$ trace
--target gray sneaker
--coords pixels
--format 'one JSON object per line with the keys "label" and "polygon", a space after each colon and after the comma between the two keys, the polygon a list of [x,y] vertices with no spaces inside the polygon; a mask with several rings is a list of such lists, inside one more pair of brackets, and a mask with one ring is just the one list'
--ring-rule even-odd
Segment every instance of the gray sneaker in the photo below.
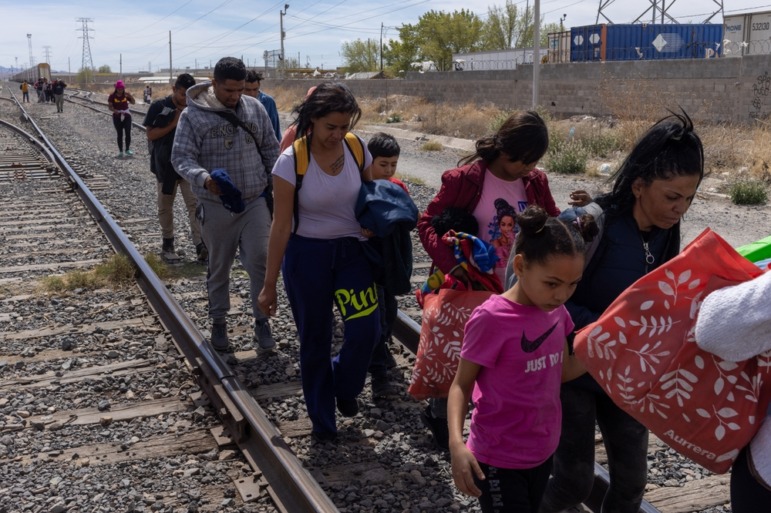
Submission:
{"label": "gray sneaker", "polygon": [[218,351],[228,351],[229,343],[227,331],[227,323],[212,323],[211,337],[210,342],[213,348]]}
{"label": "gray sneaker", "polygon": [[272,336],[269,322],[267,319],[255,322],[255,333],[254,340],[257,342],[259,350],[265,351],[269,351],[275,348],[276,343]]}

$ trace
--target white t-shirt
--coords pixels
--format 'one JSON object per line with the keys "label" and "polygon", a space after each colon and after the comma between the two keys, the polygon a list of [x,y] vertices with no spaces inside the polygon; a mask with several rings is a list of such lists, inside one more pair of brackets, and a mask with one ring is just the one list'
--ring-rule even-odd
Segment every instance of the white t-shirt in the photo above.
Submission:
{"label": "white t-shirt", "polygon": [[[299,227],[296,233],[304,237],[320,239],[333,239],[345,237],[355,237],[362,241],[367,239],[361,235],[361,227],[355,216],[355,206],[361,186],[361,178],[358,166],[353,156],[345,145],[344,153],[345,157],[343,169],[337,176],[330,176],[322,170],[311,154],[308,169],[303,179],[298,197],[299,219]],[[294,186],[296,181],[294,155],[294,150],[291,145],[279,157],[272,171],[273,175],[288,182]],[[371,165],[372,161],[371,155],[365,146],[365,169]]]}
{"label": "white t-shirt", "polygon": [[495,247],[498,258],[496,265],[496,273],[504,284],[506,267],[518,228],[515,222],[515,215],[525,210],[528,205],[523,181],[519,179],[512,181],[501,180],[489,172],[486,174],[479,202],[473,212],[479,226],[478,237]]}

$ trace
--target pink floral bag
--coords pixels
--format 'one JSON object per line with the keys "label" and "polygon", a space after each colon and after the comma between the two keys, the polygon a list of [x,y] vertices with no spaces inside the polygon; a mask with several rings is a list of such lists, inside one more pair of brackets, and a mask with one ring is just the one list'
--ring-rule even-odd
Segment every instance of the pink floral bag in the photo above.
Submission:
{"label": "pink floral bag", "polygon": [[722,473],[728,470],[742,448],[752,439],[765,415],[771,396],[771,353],[737,363],[726,361],[699,348],[694,339],[695,325],[701,303],[709,292],[725,286],[749,280],[763,272],[708,228],[678,256],[637,281],[618,297],[596,322],[587,326],[577,334],[574,344],[576,354],[585,364],[588,370],[616,404],[643,424],[674,449],[713,472]]}
{"label": "pink floral bag", "polygon": [[424,300],[419,345],[408,392],[416,399],[436,398],[447,397],[458,366],[465,325],[474,309],[495,293],[491,291],[474,291],[450,289],[439,289],[438,293],[424,294]]}

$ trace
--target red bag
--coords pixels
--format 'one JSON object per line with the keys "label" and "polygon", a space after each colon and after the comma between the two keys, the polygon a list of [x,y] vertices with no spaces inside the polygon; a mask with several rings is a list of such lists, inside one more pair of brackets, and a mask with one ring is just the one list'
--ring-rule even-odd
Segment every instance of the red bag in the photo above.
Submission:
{"label": "red bag", "polygon": [[764,417],[771,397],[771,355],[767,354],[737,363],[724,360],[699,348],[694,339],[695,324],[701,303],[708,293],[719,288],[749,280],[763,273],[759,268],[741,256],[715,233],[708,229],[701,234],[678,256],[637,281],[619,296],[595,323],[588,325],[577,334],[574,345],[576,354],[614,402],[674,449],[713,472],[722,473],[728,470],[742,448],[752,439]]}
{"label": "red bag", "polygon": [[450,289],[439,289],[438,293],[425,294],[419,345],[408,392],[417,399],[447,397],[450,386],[454,378],[460,358],[460,353],[465,325],[474,309],[495,293],[491,291],[474,291]]}

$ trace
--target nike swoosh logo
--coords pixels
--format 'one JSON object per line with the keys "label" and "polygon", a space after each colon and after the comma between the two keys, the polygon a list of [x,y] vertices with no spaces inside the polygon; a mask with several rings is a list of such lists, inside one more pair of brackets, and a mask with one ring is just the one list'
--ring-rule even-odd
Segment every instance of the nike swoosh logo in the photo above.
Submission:
{"label": "nike swoosh logo", "polygon": [[528,339],[523,330],[521,341],[521,346],[523,351],[529,353],[533,352],[540,347],[543,343],[551,334],[556,328],[558,323],[556,321],[553,326],[544,333],[532,341]]}

